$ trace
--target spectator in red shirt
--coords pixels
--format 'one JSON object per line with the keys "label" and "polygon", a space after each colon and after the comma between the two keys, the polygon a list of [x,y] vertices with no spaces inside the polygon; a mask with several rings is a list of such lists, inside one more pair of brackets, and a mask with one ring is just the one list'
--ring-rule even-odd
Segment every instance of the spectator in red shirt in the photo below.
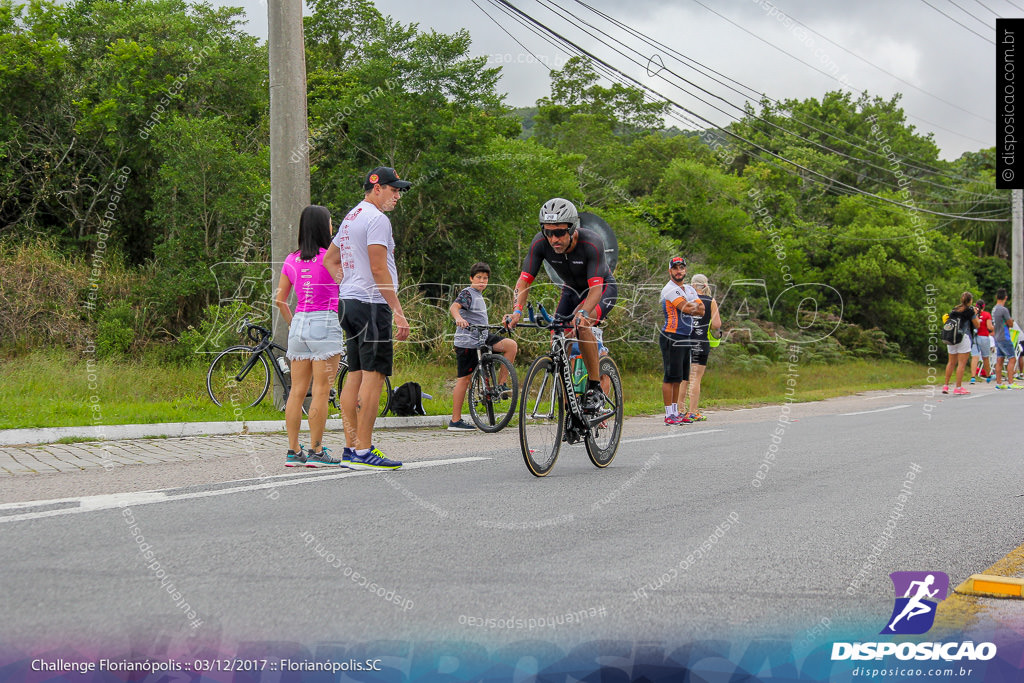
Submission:
{"label": "spectator in red shirt", "polygon": [[[989,335],[994,331],[994,325],[991,314],[985,310],[985,300],[978,299],[977,305],[979,324],[971,349],[971,378],[970,383],[975,383],[978,377],[983,378],[988,382],[992,381],[989,359],[992,351]],[[982,359],[982,367],[979,375],[979,358]]]}

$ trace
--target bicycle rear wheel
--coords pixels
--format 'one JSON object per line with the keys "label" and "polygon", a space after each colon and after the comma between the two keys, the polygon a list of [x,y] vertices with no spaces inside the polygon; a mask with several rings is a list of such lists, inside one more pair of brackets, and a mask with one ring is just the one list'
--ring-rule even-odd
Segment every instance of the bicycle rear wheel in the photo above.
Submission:
{"label": "bicycle rear wheel", "polygon": [[543,356],[534,361],[527,373],[523,386],[519,417],[519,429],[520,443],[525,463],[532,474],[538,477],[547,475],[557,459],[561,442],[564,416],[562,379],[556,375],[553,359]]}
{"label": "bicycle rear wheel", "polygon": [[[469,412],[473,421],[480,430],[489,433],[495,433],[507,426],[515,411],[518,395],[518,385],[515,368],[504,356],[496,354],[485,354],[473,372],[468,392]],[[502,367],[508,371],[509,392],[501,393],[498,388],[498,378]]]}
{"label": "bicycle rear wheel", "polygon": [[593,464],[600,468],[606,467],[615,456],[621,437],[623,414],[623,400],[621,380],[616,364],[610,357],[605,356],[600,359],[600,370],[602,389],[606,398],[604,405],[595,416],[589,418],[592,424],[596,422],[585,442],[586,450]]}
{"label": "bicycle rear wheel", "polygon": [[[393,392],[389,377],[385,376],[380,398],[378,404],[378,416],[384,416],[388,411]],[[337,404],[340,411],[341,395],[344,381],[348,374],[348,365],[343,361],[341,364],[337,382]]]}
{"label": "bicycle rear wheel", "polygon": [[271,371],[264,354],[255,355],[255,347],[239,345],[228,348],[220,353],[213,361],[208,370],[206,379],[207,389],[212,401],[218,406],[243,407],[251,407],[260,403],[267,393],[270,385]]}

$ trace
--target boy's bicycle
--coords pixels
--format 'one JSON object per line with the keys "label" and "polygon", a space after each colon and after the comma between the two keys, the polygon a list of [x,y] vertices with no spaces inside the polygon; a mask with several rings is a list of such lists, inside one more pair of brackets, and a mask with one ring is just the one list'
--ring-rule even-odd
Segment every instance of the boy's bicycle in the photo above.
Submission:
{"label": "boy's bicycle", "polygon": [[[517,327],[535,327],[552,331],[550,352],[541,356],[532,363],[523,382],[519,416],[520,444],[525,462],[531,473],[539,477],[547,475],[556,462],[562,441],[574,444],[583,439],[590,461],[599,468],[605,468],[615,456],[621,436],[623,413],[623,398],[621,380],[616,364],[609,356],[600,357],[600,373],[605,399],[603,406],[593,413],[584,412],[583,390],[585,386],[585,374],[575,385],[567,347],[574,341],[566,337],[565,331],[572,328],[572,317],[556,315],[553,319],[540,306],[541,319],[533,324],[521,324]],[[529,308],[529,320],[535,321],[532,304]]]}
{"label": "boy's bicycle", "polygon": [[[477,427],[486,433],[495,433],[507,426],[516,409],[519,387],[516,371],[512,363],[499,353],[494,353],[492,348],[486,344],[476,349],[478,363],[472,374],[467,394],[468,398],[470,416]],[[497,325],[469,325],[467,329],[478,330],[507,329]],[[507,387],[500,386],[498,380],[502,367],[508,374]]]}
{"label": "boy's bicycle", "polygon": [[[244,320],[239,325],[239,332],[245,331],[248,338],[254,345],[237,345],[229,347],[216,356],[209,366],[206,379],[207,390],[212,401],[219,406],[230,405],[237,408],[253,407],[260,403],[269,391],[271,376],[271,367],[283,387],[285,401],[290,393],[291,385],[288,362],[284,355],[287,350],[273,342],[271,330]],[[348,369],[343,349],[336,386],[330,389],[329,402],[336,410],[340,410],[338,401]],[[388,411],[392,394],[390,379],[385,376],[385,384],[380,400],[379,415],[383,416]],[[307,390],[307,399],[303,404],[304,414],[312,397],[310,386]]]}

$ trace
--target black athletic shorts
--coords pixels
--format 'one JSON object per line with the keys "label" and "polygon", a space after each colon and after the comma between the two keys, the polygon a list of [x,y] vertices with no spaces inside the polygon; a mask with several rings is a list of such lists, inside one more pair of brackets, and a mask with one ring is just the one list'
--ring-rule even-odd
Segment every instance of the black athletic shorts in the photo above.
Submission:
{"label": "black athletic shorts", "polygon": [[691,364],[706,366],[707,364],[710,352],[710,343],[707,341],[700,341],[696,340],[690,343],[694,344],[691,353]]}
{"label": "black athletic shorts", "polygon": [[691,341],[687,338],[672,338],[660,333],[659,340],[663,362],[664,372],[663,383],[678,383],[684,381],[689,381],[691,362]]}
{"label": "black athletic shorts", "polygon": [[353,299],[339,300],[338,314],[341,326],[346,335],[346,361],[350,371],[365,371],[380,372],[388,377],[393,373],[392,311],[387,304],[369,303]]}
{"label": "black athletic shorts", "polygon": [[[560,300],[555,312],[564,316],[570,316],[578,306],[585,300],[589,290],[578,291],[568,286],[563,286]],[[596,319],[595,324],[605,319],[608,313],[614,306],[617,300],[617,283],[605,281],[597,309],[594,311]]]}
{"label": "black athletic shorts", "polygon": [[[461,378],[469,375],[474,371],[478,364],[477,348],[467,348],[455,347],[455,352],[457,364],[457,377]],[[506,338],[506,337],[493,333],[489,333],[485,341],[485,345],[492,347]]]}

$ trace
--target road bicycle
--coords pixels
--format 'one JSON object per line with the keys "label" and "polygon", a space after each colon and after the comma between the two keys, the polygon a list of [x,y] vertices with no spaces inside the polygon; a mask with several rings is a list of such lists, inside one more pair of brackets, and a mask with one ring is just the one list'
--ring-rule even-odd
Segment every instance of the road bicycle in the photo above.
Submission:
{"label": "road bicycle", "polygon": [[[286,349],[273,342],[271,330],[243,319],[238,329],[240,333],[244,330],[252,345],[237,345],[229,347],[216,356],[209,366],[206,379],[207,390],[212,401],[219,406],[229,405],[238,408],[254,407],[260,403],[270,390],[271,368],[284,388],[284,397],[286,401],[291,389],[290,370],[285,354]],[[334,410],[340,410],[339,399],[348,370],[345,354],[343,349],[335,387],[330,388],[329,401]],[[389,409],[392,393],[390,380],[386,375],[379,406],[379,416],[385,415]],[[310,386],[303,404],[303,413],[307,412],[312,396]]]}
{"label": "road bicycle", "polygon": [[592,464],[600,468],[608,467],[615,455],[620,442],[623,417],[623,396],[621,380],[617,366],[610,356],[599,357],[599,365],[605,402],[594,412],[584,412],[586,372],[574,365],[583,363],[581,358],[570,359],[568,348],[575,340],[566,337],[566,330],[573,329],[572,316],[557,315],[552,319],[540,305],[541,320],[536,319],[531,305],[528,309],[531,324],[522,324],[518,327],[535,327],[552,331],[550,351],[533,361],[523,381],[519,412],[519,438],[524,461],[531,473],[538,477],[546,476],[555,464],[562,442],[575,444],[582,440]]}
{"label": "road bicycle", "polygon": [[[472,374],[468,391],[469,413],[475,425],[481,430],[488,433],[495,433],[507,426],[514,414],[517,402],[519,388],[517,376],[514,365],[500,353],[495,353],[492,347],[486,344],[476,349],[478,363]],[[481,331],[488,331],[494,329],[508,329],[498,325],[470,325],[467,329]],[[501,386],[498,380],[503,367],[508,375],[507,388]]]}

